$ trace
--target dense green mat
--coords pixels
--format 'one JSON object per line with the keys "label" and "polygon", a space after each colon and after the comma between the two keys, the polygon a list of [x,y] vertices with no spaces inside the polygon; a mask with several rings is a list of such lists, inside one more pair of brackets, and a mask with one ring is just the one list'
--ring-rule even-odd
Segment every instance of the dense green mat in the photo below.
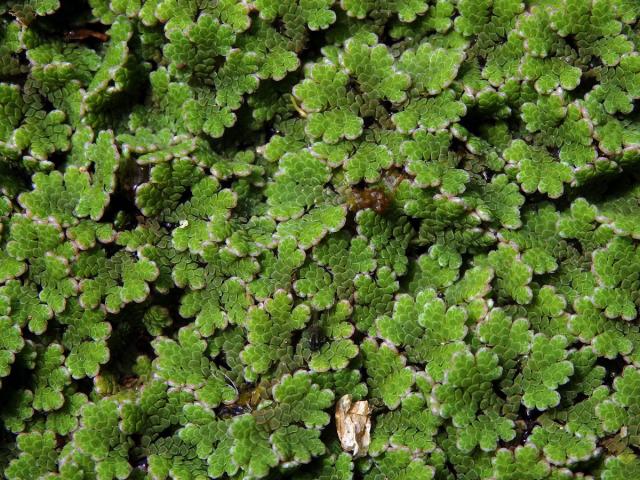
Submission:
{"label": "dense green mat", "polygon": [[[640,116],[640,4],[639,0],[6,0],[0,2],[0,474],[8,479],[250,479],[485,480],[640,479]],[[349,425],[364,429],[357,437],[347,438]]]}

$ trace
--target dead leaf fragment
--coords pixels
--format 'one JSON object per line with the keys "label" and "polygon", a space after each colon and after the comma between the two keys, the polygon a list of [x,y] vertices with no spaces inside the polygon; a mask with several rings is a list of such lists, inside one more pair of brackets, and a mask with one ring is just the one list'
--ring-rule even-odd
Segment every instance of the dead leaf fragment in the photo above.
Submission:
{"label": "dead leaf fragment", "polygon": [[352,403],[352,395],[346,394],[337,402],[336,407],[335,416],[337,432],[341,443],[342,449],[347,452],[353,452],[353,457],[358,457],[366,455],[370,444],[370,437],[371,421],[370,417],[371,411],[367,400]]}

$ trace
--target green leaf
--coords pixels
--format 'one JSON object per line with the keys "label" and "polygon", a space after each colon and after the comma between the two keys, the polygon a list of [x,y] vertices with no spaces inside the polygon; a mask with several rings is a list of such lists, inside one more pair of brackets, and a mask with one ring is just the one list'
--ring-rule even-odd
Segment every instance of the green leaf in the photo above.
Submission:
{"label": "green leaf", "polygon": [[535,408],[539,410],[545,410],[551,407],[555,407],[560,401],[560,395],[557,391],[558,386],[567,383],[574,372],[574,365],[568,360],[567,341],[565,337],[559,335],[549,338],[542,334],[537,334],[532,341],[531,353],[521,374],[524,393],[522,403],[529,409]]}
{"label": "green leaf", "polygon": [[365,364],[369,377],[367,381],[371,389],[371,395],[380,399],[388,408],[393,409],[398,407],[402,398],[407,395],[414,382],[414,371],[409,367],[405,366],[406,360],[393,346],[386,344],[378,345],[374,339],[367,339],[361,346]]}
{"label": "green leaf", "polygon": [[516,178],[522,189],[526,193],[532,193],[536,191],[547,195],[551,198],[557,198],[561,196],[564,190],[563,184],[571,183],[574,178],[573,172],[569,166],[552,158],[548,153],[538,148],[533,147],[520,140],[514,140],[510,146],[504,153],[504,157],[514,168],[517,173]]}
{"label": "green leaf", "polygon": [[19,457],[11,461],[5,472],[9,480],[25,480],[33,478],[43,477],[47,473],[55,471],[58,455],[56,451],[56,442],[54,433],[50,431],[46,431],[42,433],[38,432],[27,433],[23,433],[18,436],[17,443],[20,452]]}
{"label": "green leaf", "polygon": [[280,290],[275,293],[274,297],[266,300],[261,307],[252,307],[249,311],[246,327],[248,331],[247,338],[249,342],[240,356],[251,373],[256,374],[264,373],[291,349],[291,336],[294,331],[302,329],[310,317],[310,309],[306,304],[299,304],[293,308],[293,297],[284,291]]}
{"label": "green leaf", "polygon": [[415,50],[407,50],[403,53],[399,63],[400,68],[408,73],[412,79],[412,90],[419,94],[436,95],[449,86],[456,76],[464,57],[464,52],[460,50],[450,50],[442,48],[435,48],[432,44],[424,42]]}

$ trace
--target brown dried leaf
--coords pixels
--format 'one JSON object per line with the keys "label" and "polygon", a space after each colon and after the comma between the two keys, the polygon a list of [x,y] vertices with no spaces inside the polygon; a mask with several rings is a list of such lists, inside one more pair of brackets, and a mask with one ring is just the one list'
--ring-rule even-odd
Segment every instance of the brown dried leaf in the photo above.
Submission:
{"label": "brown dried leaf", "polygon": [[367,400],[352,403],[352,396],[347,394],[342,397],[336,405],[335,418],[337,431],[343,451],[353,452],[353,457],[366,456],[370,442],[370,437],[371,421],[370,417],[371,411]]}

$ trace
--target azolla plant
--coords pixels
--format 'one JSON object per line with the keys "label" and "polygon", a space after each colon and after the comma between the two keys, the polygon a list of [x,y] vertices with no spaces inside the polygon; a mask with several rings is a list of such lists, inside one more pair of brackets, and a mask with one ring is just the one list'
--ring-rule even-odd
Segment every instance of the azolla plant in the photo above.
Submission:
{"label": "azolla plant", "polygon": [[640,478],[640,100],[640,2],[624,0],[4,0],[0,14],[0,475],[10,480],[212,479],[535,480]]}

